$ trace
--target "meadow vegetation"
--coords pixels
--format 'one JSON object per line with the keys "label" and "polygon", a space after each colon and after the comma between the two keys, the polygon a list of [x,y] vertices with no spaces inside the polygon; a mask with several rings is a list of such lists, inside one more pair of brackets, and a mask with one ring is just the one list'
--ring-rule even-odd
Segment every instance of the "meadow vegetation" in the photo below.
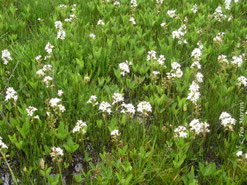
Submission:
{"label": "meadow vegetation", "polygon": [[48,184],[52,185],[71,184],[119,184],[123,185],[138,184],[162,185],[179,184],[191,185],[202,184],[247,184],[247,104],[246,100],[247,84],[247,1],[243,0],[69,0],[0,0],[0,7],[0,151],[0,177],[5,184],[8,175],[13,184]]}

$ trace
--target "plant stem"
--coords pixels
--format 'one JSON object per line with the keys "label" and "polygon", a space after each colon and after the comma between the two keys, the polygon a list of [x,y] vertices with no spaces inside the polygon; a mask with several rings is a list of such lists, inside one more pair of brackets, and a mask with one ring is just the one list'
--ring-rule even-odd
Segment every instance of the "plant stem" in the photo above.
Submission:
{"label": "plant stem", "polygon": [[64,183],[61,170],[60,163],[58,163],[59,171],[61,177],[62,185],[64,185]]}
{"label": "plant stem", "polygon": [[4,154],[1,150],[0,148],[0,151],[7,166],[12,176],[13,180],[15,184],[15,185],[19,185],[17,183],[17,181],[12,170],[11,169],[6,158]]}

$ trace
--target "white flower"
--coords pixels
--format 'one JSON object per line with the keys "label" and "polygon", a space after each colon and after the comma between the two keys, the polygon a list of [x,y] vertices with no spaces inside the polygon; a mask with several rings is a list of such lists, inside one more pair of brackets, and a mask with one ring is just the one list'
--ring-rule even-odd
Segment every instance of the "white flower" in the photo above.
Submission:
{"label": "white flower", "polygon": [[239,56],[233,56],[232,59],[231,63],[238,66],[238,67],[242,67],[241,66],[243,62],[242,56],[241,55]]}
{"label": "white flower", "polygon": [[40,76],[39,77],[46,75],[45,74],[43,70],[41,69],[37,71],[36,74]]}
{"label": "white flower", "polygon": [[163,65],[165,60],[167,59],[163,56],[165,55],[160,55],[159,59],[156,61],[161,65]]}
{"label": "white flower", "polygon": [[198,68],[196,69],[201,69],[201,63],[200,65],[199,61],[194,61],[196,62],[193,62],[190,68],[192,68],[192,69],[196,67]]}
{"label": "white flower", "polygon": [[86,131],[87,126],[86,122],[81,121],[83,120],[78,120],[75,127],[74,128],[72,132],[75,133],[81,131],[83,135],[84,134],[86,133]]}
{"label": "white flower", "polygon": [[187,99],[191,101],[193,104],[197,104],[198,99],[199,101],[200,95],[199,88],[200,88],[198,84],[194,81],[193,81],[189,88],[190,92],[188,95]]}
{"label": "white flower", "polygon": [[60,29],[59,31],[58,29],[57,38],[58,39],[64,40],[66,35],[66,32],[64,30]]}
{"label": "white flower", "polygon": [[116,0],[115,0],[113,4],[117,7],[120,7],[120,2]]}
{"label": "white flower", "polygon": [[156,3],[159,4],[163,4],[164,0],[156,0]]}
{"label": "white flower", "polygon": [[53,78],[49,76],[45,76],[43,80],[47,88],[49,87],[49,82],[53,80]]}
{"label": "white flower", "polygon": [[120,135],[119,130],[114,130],[111,132],[111,136],[116,136]]}
{"label": "white flower", "polygon": [[157,59],[156,56],[156,51],[152,50],[150,51],[148,51],[147,60],[147,61],[156,60]]}
{"label": "white flower", "polygon": [[181,65],[178,63],[177,62],[173,62],[171,65],[172,69],[176,70],[181,68]]}
{"label": "white flower", "polygon": [[103,22],[104,21],[100,19],[97,24],[98,25],[105,25],[105,23]]}
{"label": "white flower", "polygon": [[12,100],[17,101],[18,97],[17,92],[12,88],[14,87],[10,87],[8,88],[7,88],[6,92],[5,101],[7,101],[11,99],[14,99]]}
{"label": "white flower", "polygon": [[37,61],[41,60],[42,56],[40,55],[39,55],[35,57],[36,62]]}
{"label": "white flower", "polygon": [[201,60],[201,57],[202,53],[200,48],[195,48],[192,52],[191,57],[197,60]]}
{"label": "white flower", "polygon": [[87,102],[87,104],[92,104],[94,106],[98,104],[97,100],[96,102],[97,98],[96,95],[92,95]]}
{"label": "white flower", "polygon": [[114,93],[113,96],[114,101],[113,101],[112,105],[116,104],[116,103],[124,101],[124,98],[122,94],[118,93]]}
{"label": "white flower", "polygon": [[191,11],[194,13],[197,13],[198,9],[198,5],[196,4],[194,4],[192,8],[191,7]]}
{"label": "white flower", "polygon": [[137,3],[136,0],[131,0],[130,2],[131,4],[132,9],[133,8],[137,7]]}
{"label": "white flower", "polygon": [[95,40],[96,38],[96,36],[92,33],[88,36],[91,38]]}
{"label": "white flower", "polygon": [[61,97],[62,96],[64,92],[62,90],[58,90],[58,96]]}
{"label": "white flower", "polygon": [[161,27],[165,27],[167,25],[164,21],[162,24],[161,22]]}
{"label": "white flower", "polygon": [[150,112],[151,114],[152,110],[152,107],[150,103],[146,101],[144,101],[140,102],[137,106],[137,111],[145,115]]}
{"label": "white flower", "polygon": [[218,62],[220,63],[229,64],[227,57],[228,56],[223,55],[219,55],[221,56],[218,56]]}
{"label": "white flower", "polygon": [[62,22],[60,21],[55,21],[55,28],[61,30],[63,29],[62,24]]}
{"label": "white flower", "polygon": [[243,85],[245,88],[247,85],[247,78],[244,76],[240,76],[238,79],[238,84],[239,86]]}
{"label": "white flower", "polygon": [[2,51],[2,56],[3,64],[6,65],[8,64],[9,60],[12,61],[12,59],[10,53],[7,49],[3,50]]}
{"label": "white flower", "polygon": [[168,10],[167,13],[169,16],[170,17],[172,18],[176,16],[176,10]]}
{"label": "white flower", "polygon": [[218,33],[216,37],[213,38],[213,41],[216,43],[222,43],[224,38],[225,33],[223,32],[219,32],[221,33]]}
{"label": "white flower", "polygon": [[52,65],[48,64],[49,65],[44,65],[42,69],[44,72],[49,71],[52,69]]}
{"label": "white flower", "polygon": [[52,49],[55,47],[48,42],[46,46],[45,47],[46,52],[49,54],[53,53],[52,52]]}
{"label": "white flower", "polygon": [[183,75],[183,73],[181,69],[180,70],[181,65],[179,63],[175,62],[174,61],[171,65],[172,68],[170,72],[166,73],[167,74],[167,78],[169,79],[176,78],[181,78]]}
{"label": "white flower", "polygon": [[182,44],[182,43],[186,44],[188,42],[184,39],[185,33],[186,35],[186,30],[187,28],[185,24],[183,24],[179,29],[172,32],[172,38],[174,39],[178,39],[178,41],[179,39],[178,44]]}
{"label": "white flower", "polygon": [[8,149],[8,146],[2,141],[2,137],[0,137],[0,149],[4,149],[2,148]]}
{"label": "white flower", "polygon": [[233,130],[233,125],[235,125],[236,121],[234,118],[232,118],[230,114],[226,112],[222,112],[219,118],[220,121],[221,119],[221,125],[223,125],[226,130],[234,131]]}
{"label": "white flower", "polygon": [[63,154],[63,150],[59,147],[55,148],[57,147],[52,147],[51,150],[52,148],[52,152],[50,154],[51,157],[57,157],[65,155]]}
{"label": "white flower", "polygon": [[119,64],[119,67],[121,71],[121,75],[124,76],[128,73],[130,73],[130,71],[128,61],[124,62],[123,62]]}
{"label": "white flower", "polygon": [[176,70],[175,73],[175,77],[177,78],[181,78],[183,76],[183,72],[180,68]]}
{"label": "white flower", "polygon": [[156,76],[161,73],[158,71],[152,71],[152,75],[153,74]]}
{"label": "white flower", "polygon": [[187,127],[181,126],[177,127],[174,131],[175,133],[175,137],[183,138],[187,138],[188,136],[187,132],[185,131],[187,131],[186,128]]}
{"label": "white flower", "polygon": [[201,75],[203,74],[199,72],[196,74],[196,78],[197,82],[202,83],[203,81],[203,77],[205,76]]}
{"label": "white flower", "polygon": [[135,19],[136,18],[132,17],[130,19],[130,23],[131,21],[134,26],[136,24]]}
{"label": "white flower", "polygon": [[191,121],[189,125],[190,125],[192,131],[195,131],[197,135],[198,134],[203,133],[210,132],[208,128],[209,126],[210,125],[206,123],[208,122],[204,122],[204,123],[199,121],[198,119],[195,119]]}
{"label": "white flower", "polygon": [[59,102],[61,102],[61,99],[57,98],[51,98],[49,102],[51,107],[56,107]]}
{"label": "white flower", "polygon": [[243,152],[241,151],[239,151],[235,154],[239,157],[243,155]]}
{"label": "white flower", "polygon": [[225,9],[229,10],[230,8],[231,0],[225,0]]}
{"label": "white flower", "polygon": [[213,13],[215,19],[220,22],[223,20],[224,20],[228,17],[222,13],[222,7],[218,6],[215,11],[214,14]]}
{"label": "white flower", "polygon": [[121,106],[122,108],[121,113],[126,113],[129,114],[127,113],[132,114],[134,115],[135,113],[135,107],[131,104],[127,104],[123,103]]}
{"label": "white flower", "polygon": [[85,81],[90,82],[90,77],[89,76],[85,76],[84,79]]}
{"label": "white flower", "polygon": [[109,115],[112,111],[111,110],[111,105],[107,102],[103,101],[99,106],[99,110],[104,111],[102,112],[107,112]]}
{"label": "white flower", "polygon": [[37,108],[30,106],[25,110],[27,110],[28,116],[33,116],[33,113],[38,110]]}
{"label": "white flower", "polygon": [[58,107],[61,112],[65,112],[66,109],[65,108],[63,105],[59,104]]}

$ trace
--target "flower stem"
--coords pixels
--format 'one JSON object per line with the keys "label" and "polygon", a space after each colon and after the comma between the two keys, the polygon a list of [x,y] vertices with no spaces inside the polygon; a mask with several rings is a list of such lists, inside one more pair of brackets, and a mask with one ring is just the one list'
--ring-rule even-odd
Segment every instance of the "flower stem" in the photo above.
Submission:
{"label": "flower stem", "polygon": [[13,180],[15,184],[15,185],[19,185],[17,183],[17,181],[12,170],[11,169],[9,164],[4,154],[1,150],[0,148],[0,151],[7,166],[12,176]]}

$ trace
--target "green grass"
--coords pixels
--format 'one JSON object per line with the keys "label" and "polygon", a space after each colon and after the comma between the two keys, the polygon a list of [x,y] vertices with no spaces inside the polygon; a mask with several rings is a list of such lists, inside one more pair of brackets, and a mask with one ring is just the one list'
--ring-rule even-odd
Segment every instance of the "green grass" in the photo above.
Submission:
{"label": "green grass", "polygon": [[[8,150],[1,145],[0,171],[4,173],[12,173],[18,184],[61,184],[63,176],[68,184],[185,184],[246,184],[246,143],[246,86],[238,86],[238,77],[247,75],[246,63],[247,47],[247,3],[243,0],[232,2],[229,10],[225,9],[225,1],[204,0],[199,2],[192,0],[167,0],[160,4],[153,0],[137,0],[137,7],[131,7],[130,0],[119,0],[121,7],[114,6],[114,1],[92,0],[81,1],[59,0],[46,1],[30,0],[1,0],[0,5],[0,51],[7,49],[13,60],[9,60],[7,65],[0,58],[0,135]],[[227,112],[237,121],[231,130],[226,130],[219,119],[222,112]],[[198,134],[191,130],[190,122],[195,119],[208,123],[210,132],[203,131]],[[194,103],[187,99],[193,80],[200,86],[200,98]],[[45,76],[53,77],[47,88],[43,80],[36,72],[49,64],[53,67],[50,71],[45,71]],[[187,44],[178,44],[179,40],[172,37],[172,33],[180,28],[184,23],[187,29],[181,41],[187,40]],[[172,62],[178,62],[183,75],[179,78],[175,77],[170,80],[167,73],[177,71],[172,69]],[[66,35],[64,40],[57,38],[58,29],[55,28],[55,21],[61,21]],[[6,101],[6,90],[12,86],[18,96],[17,101],[11,100]],[[127,60],[133,64],[129,66],[130,73],[122,76],[119,64]],[[142,113],[138,110],[138,104],[144,101],[149,102],[153,110]],[[135,106],[135,114],[121,113],[123,102]],[[227,16],[225,20],[217,21],[214,15],[215,10],[218,6],[222,6],[222,13]],[[197,59],[191,55],[194,49],[199,48],[198,41],[203,44],[202,55]],[[66,109],[63,113],[58,106],[52,107],[49,102],[53,97],[62,99],[58,104]],[[98,108],[103,101],[111,104],[111,113],[104,112]],[[180,126],[184,126],[187,138],[176,137],[176,129]],[[88,125],[78,132],[72,133],[79,119]],[[52,147],[60,147],[63,151],[63,156],[51,156]],[[239,67],[231,63],[234,56],[242,56],[243,64]],[[113,93],[123,94],[124,100],[113,105]],[[220,31],[225,33],[222,42],[214,43],[214,39]],[[148,51],[155,50],[157,59],[147,60]],[[217,58],[225,54],[230,64],[221,64]],[[92,95],[96,95],[98,104],[94,106],[87,102]],[[45,47],[49,41],[54,47],[50,55],[46,52]],[[30,105],[38,109],[29,117],[27,109]],[[202,69],[192,69],[191,65],[198,60]],[[158,64],[157,60],[161,54],[166,58],[163,65]],[[167,10],[176,10],[176,17],[172,18],[167,14]],[[202,84],[195,77],[199,71],[204,76]],[[199,7],[196,14],[191,9],[196,2]],[[79,162],[83,169],[75,172],[74,168]],[[71,22],[64,21],[72,14],[76,16]],[[112,130],[119,130],[119,135],[111,135]],[[65,93],[59,98],[57,90],[61,90]],[[100,19],[104,21],[105,25],[96,25]],[[131,17],[135,18],[135,26],[130,21]],[[236,155],[238,151],[244,152],[240,157]],[[40,61],[35,60],[38,55],[42,56]],[[153,71],[157,71],[161,74],[154,76]],[[67,8],[60,8],[61,4],[67,5]],[[89,37],[92,32],[96,39]],[[160,26],[165,22],[167,27]],[[47,56],[51,56],[47,60],[43,60]]]}

